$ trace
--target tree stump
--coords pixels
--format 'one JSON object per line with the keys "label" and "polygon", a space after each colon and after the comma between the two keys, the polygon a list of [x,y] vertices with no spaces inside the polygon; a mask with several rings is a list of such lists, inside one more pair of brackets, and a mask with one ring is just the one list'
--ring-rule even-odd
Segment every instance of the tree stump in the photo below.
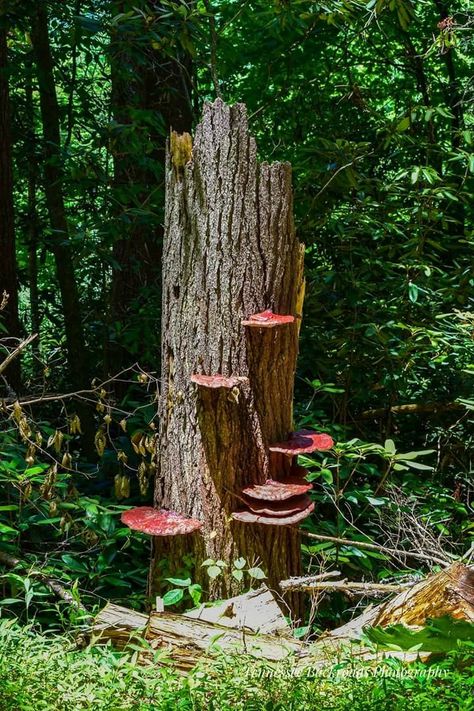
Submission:
{"label": "tree stump", "polygon": [[[166,168],[166,209],[163,260],[162,369],[155,504],[204,521],[203,530],[190,536],[154,540],[149,591],[159,591],[159,561],[165,557],[178,569],[185,554],[191,553],[195,562],[195,577],[216,599],[236,593],[236,583],[228,572],[211,583],[200,564],[207,558],[220,559],[230,564],[241,555],[251,564],[257,562],[267,575],[269,586],[277,589],[278,581],[300,573],[300,539],[295,527],[239,523],[230,516],[241,507],[241,490],[246,486],[263,482],[268,478],[280,480],[288,474],[292,462],[283,454],[268,452],[268,445],[286,439],[293,429],[292,402],[304,284],[303,268],[304,248],[295,235],[292,207],[291,165],[287,163],[258,163],[255,140],[249,135],[245,105],[228,106],[220,100],[204,106],[203,118],[196,130],[193,146],[189,134],[171,136]],[[296,316],[294,322],[271,328],[249,328],[241,322],[269,308],[273,313]],[[192,375],[225,376],[225,386],[207,387]],[[297,613],[297,593],[288,600]]]}

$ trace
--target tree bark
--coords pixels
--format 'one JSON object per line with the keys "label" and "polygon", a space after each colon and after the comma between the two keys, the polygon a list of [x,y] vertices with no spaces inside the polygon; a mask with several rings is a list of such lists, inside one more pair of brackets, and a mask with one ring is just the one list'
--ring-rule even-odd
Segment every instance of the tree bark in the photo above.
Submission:
{"label": "tree bark", "polygon": [[[150,579],[152,593],[159,589],[160,559],[165,558],[178,569],[185,553],[192,553],[195,567],[194,578],[209,586],[212,597],[225,597],[236,591],[229,573],[218,577],[211,586],[200,565],[205,558],[221,559],[230,564],[241,555],[250,563],[258,562],[268,576],[270,588],[277,589],[278,581],[300,573],[300,538],[295,528],[237,523],[230,514],[240,508],[241,488],[270,478],[283,479],[291,464],[284,455],[268,453],[268,444],[285,439],[292,429],[293,384],[297,357],[299,322],[269,329],[243,327],[242,320],[266,309],[299,317],[302,305],[304,249],[295,236],[292,208],[291,166],[286,163],[257,163],[255,142],[248,132],[246,110],[241,103],[229,108],[220,99],[205,106],[202,123],[197,127],[192,153],[190,136],[174,136],[166,167],[166,207],[163,267],[162,354],[162,386],[160,404],[160,425],[155,503],[204,521],[202,533],[170,539],[155,539]],[[190,379],[193,373],[244,377],[237,388],[213,390],[195,386]],[[298,595],[288,601],[298,615]]]}
{"label": "tree bark", "polygon": [[[7,46],[7,31],[3,23],[3,19],[0,18],[0,73],[0,257],[0,302],[5,291],[8,295],[8,302],[2,312],[1,317],[6,330],[6,335],[11,338],[19,338],[20,332],[18,313],[18,293],[15,244],[13,186],[10,102],[9,93]],[[20,384],[20,362],[17,358],[12,364],[7,374],[9,384],[13,389],[17,390]]]}
{"label": "tree bark", "polygon": [[32,40],[35,53],[44,144],[44,189],[48,213],[52,231],[51,250],[54,256],[63,309],[69,368],[73,387],[79,388],[85,384],[88,375],[87,356],[85,347],[80,305],[64,201],[59,109],[54,78],[46,9],[40,2],[37,7],[33,19]]}

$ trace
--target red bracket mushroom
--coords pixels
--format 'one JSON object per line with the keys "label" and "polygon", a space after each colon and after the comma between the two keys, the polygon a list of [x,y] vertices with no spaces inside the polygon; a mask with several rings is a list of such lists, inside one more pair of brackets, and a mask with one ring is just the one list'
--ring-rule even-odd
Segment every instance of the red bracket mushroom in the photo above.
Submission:
{"label": "red bracket mushroom", "polygon": [[249,510],[245,510],[233,513],[232,517],[236,520],[246,523],[260,523],[268,525],[290,525],[306,518],[314,509],[314,505],[306,494],[311,489],[311,485],[300,478],[291,477],[283,481],[267,480],[264,484],[251,486],[244,489],[243,493]]}
{"label": "red bracket mushroom", "polygon": [[197,374],[192,374],[190,380],[195,384],[201,387],[213,389],[232,389],[244,383],[248,382],[248,378],[244,376],[231,376],[227,377],[222,375],[210,375],[212,376]]}
{"label": "red bracket mushroom", "polygon": [[312,485],[299,478],[288,478],[284,481],[277,481],[269,479],[263,485],[255,485],[245,488],[242,493],[247,496],[256,499],[266,501],[281,501],[305,494],[312,488]]}
{"label": "red bracket mushroom", "polygon": [[202,522],[175,512],[164,509],[156,509],[151,507],[143,506],[130,509],[122,513],[121,517],[121,521],[130,528],[154,536],[170,536],[188,534],[194,532],[203,526]]}
{"label": "red bracket mushroom", "polygon": [[272,310],[265,310],[263,312],[249,316],[249,318],[241,322],[243,326],[262,328],[271,328],[295,322],[295,317],[291,315],[274,314]]}
{"label": "red bracket mushroom", "polygon": [[260,515],[280,517],[289,516],[304,510],[311,504],[310,498],[306,495],[292,497],[291,499],[279,501],[260,501],[249,499],[247,501],[247,506],[251,512]]}
{"label": "red bracket mushroom", "polygon": [[313,512],[314,508],[314,503],[311,503],[306,509],[290,516],[283,517],[267,516],[263,516],[247,511],[240,511],[232,514],[233,519],[243,523],[257,523],[267,525],[285,526],[297,523],[303,520]]}
{"label": "red bracket mushroom", "polygon": [[281,453],[287,456],[293,457],[301,454],[309,454],[316,451],[325,451],[331,449],[334,445],[334,441],[329,435],[315,432],[303,428],[302,430],[292,433],[287,441],[283,442],[279,442],[269,446],[269,451],[274,452]]}

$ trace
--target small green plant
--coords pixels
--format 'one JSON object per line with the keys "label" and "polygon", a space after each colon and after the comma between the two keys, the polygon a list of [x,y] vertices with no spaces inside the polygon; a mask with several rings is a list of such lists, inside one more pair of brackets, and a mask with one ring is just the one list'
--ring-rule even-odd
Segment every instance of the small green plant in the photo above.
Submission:
{"label": "small green plant", "polygon": [[[232,561],[232,566],[229,574],[239,583],[244,583],[246,575],[250,580],[250,582],[254,580],[261,580],[266,579],[266,575],[262,569],[256,565],[248,565],[246,558],[241,557]],[[207,568],[207,573],[210,579],[213,580],[225,573],[225,569],[228,568],[228,564],[221,560],[206,559],[201,566]]]}

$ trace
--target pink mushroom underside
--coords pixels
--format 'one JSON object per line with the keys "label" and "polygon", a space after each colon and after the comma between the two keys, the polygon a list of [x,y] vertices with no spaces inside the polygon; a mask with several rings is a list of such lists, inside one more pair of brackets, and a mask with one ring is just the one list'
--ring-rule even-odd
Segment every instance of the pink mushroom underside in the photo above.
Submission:
{"label": "pink mushroom underside", "polygon": [[307,493],[312,487],[312,485],[299,478],[295,478],[291,477],[282,482],[271,480],[267,480],[265,484],[248,487],[243,490],[243,494],[253,499],[257,499],[261,501],[282,501]]}
{"label": "pink mushroom underside", "polygon": [[242,321],[242,325],[250,327],[267,328],[271,328],[295,322],[295,317],[291,315],[274,314],[272,310],[267,310],[260,313],[252,315],[247,319]]}
{"label": "pink mushroom underside", "polygon": [[290,456],[296,456],[300,454],[308,454],[317,451],[325,451],[330,449],[335,445],[333,440],[328,434],[314,432],[309,430],[301,430],[291,434],[288,440],[284,442],[279,442],[269,446],[271,452],[281,453]]}
{"label": "pink mushroom underside", "polygon": [[201,387],[216,389],[232,389],[249,380],[248,378],[239,376],[231,376],[227,377],[222,375],[210,375],[212,376],[197,374],[192,374],[190,380],[195,384]]}
{"label": "pink mushroom underside", "polygon": [[155,509],[151,507],[137,507],[123,512],[121,516],[121,522],[133,529],[150,535],[159,536],[170,536],[186,534],[190,533],[199,529],[203,524],[198,520],[184,516],[176,512],[170,511],[163,509]]}
{"label": "pink mushroom underside", "polygon": [[268,502],[261,502],[247,497],[247,505],[251,512],[259,515],[281,517],[285,517],[290,516],[306,509],[312,503],[308,495],[301,495],[287,500]]}
{"label": "pink mushroom underside", "polygon": [[295,524],[303,520],[313,512],[314,508],[314,503],[311,503],[307,508],[290,516],[285,517],[263,516],[247,511],[240,511],[232,514],[233,519],[243,523],[256,523],[260,524],[282,526]]}

